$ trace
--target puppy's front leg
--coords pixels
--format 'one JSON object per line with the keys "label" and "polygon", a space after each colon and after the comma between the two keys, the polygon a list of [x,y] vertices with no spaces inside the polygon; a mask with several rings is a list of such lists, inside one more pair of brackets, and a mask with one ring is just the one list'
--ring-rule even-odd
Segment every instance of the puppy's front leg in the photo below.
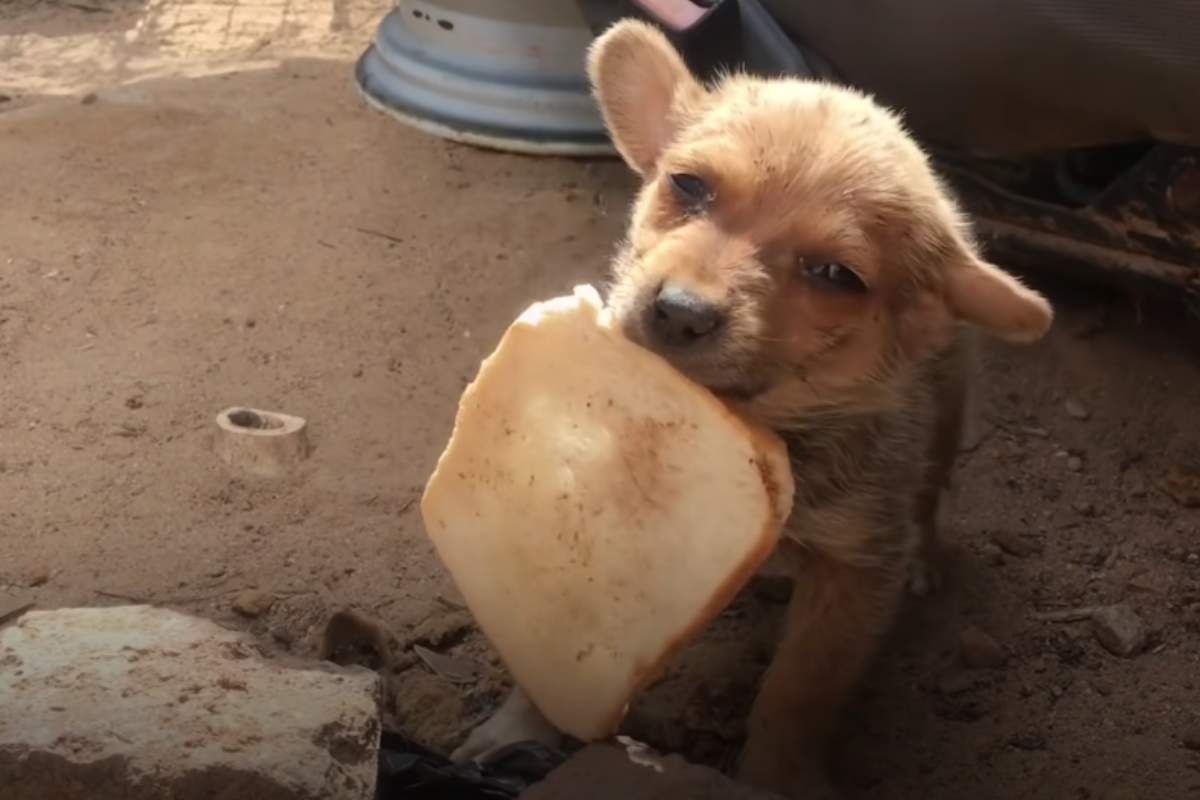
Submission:
{"label": "puppy's front leg", "polygon": [[872,656],[881,637],[891,621],[903,590],[904,572],[902,563],[890,568],[852,566],[822,553],[808,552],[797,561],[796,583],[787,615],[784,633],[773,661],[764,676],[748,722],[748,737],[738,776],[749,784],[798,798],[835,797],[827,772],[828,745],[844,704]]}
{"label": "puppy's front leg", "polygon": [[519,687],[514,687],[496,712],[486,721],[473,730],[462,745],[451,754],[451,760],[458,763],[470,761],[486,763],[501,749],[517,742],[535,741],[549,747],[557,747],[563,737],[542,714]]}

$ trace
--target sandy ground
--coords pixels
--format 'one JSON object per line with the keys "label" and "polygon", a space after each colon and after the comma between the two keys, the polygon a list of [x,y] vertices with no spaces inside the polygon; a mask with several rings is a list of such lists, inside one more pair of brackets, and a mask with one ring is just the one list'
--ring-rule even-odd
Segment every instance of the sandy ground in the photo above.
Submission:
{"label": "sandy ground", "polygon": [[[378,2],[16,1],[0,7],[0,188],[0,610],[29,600],[45,607],[145,601],[170,605],[252,630],[272,647],[314,653],[314,634],[333,611],[352,606],[383,619],[406,648],[396,669],[391,723],[437,747],[448,747],[497,700],[504,679],[427,545],[414,502],[447,436],[458,394],[508,321],[531,300],[601,277],[633,183],[619,165],[519,158],[462,148],[414,133],[366,109],[350,83],[351,62],[373,31]],[[1056,286],[1063,316],[1049,340],[1027,351],[991,346],[984,355],[980,439],[966,457],[953,529],[950,583],[938,597],[913,603],[851,715],[840,763],[841,782],[851,798],[1200,798],[1200,500],[1200,329],[1172,311]],[[765,663],[784,588],[762,580],[753,585],[633,711],[629,730],[653,743],[722,767],[731,763],[756,675]],[[214,414],[235,403],[299,414],[311,421],[315,451],[298,475],[273,482],[227,472],[210,451]],[[1123,660],[1102,649],[1086,622],[1046,622],[1038,611],[1119,601],[1136,608],[1150,640],[1145,652]],[[1004,667],[967,671],[959,663],[959,638],[968,625],[990,632],[1008,653]],[[270,608],[247,618],[232,607],[249,587],[265,592]],[[454,657],[436,673],[406,649],[414,643]]]}

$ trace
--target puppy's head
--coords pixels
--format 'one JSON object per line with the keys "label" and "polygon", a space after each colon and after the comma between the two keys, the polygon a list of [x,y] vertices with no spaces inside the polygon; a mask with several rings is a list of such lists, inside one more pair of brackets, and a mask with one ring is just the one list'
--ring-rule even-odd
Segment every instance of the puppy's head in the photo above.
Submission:
{"label": "puppy's head", "polygon": [[612,137],[624,160],[644,179],[608,299],[628,336],[663,355],[691,377],[731,399],[796,411],[813,406],[868,402],[896,375],[947,346],[958,322],[970,322],[1008,341],[1029,342],[1044,334],[1053,317],[1046,301],[979,257],[958,212],[896,117],[857,92],[809,81],[727,77],[709,88],[698,83],[660,32],[628,20],[613,27],[596,41],[589,55],[589,74]]}

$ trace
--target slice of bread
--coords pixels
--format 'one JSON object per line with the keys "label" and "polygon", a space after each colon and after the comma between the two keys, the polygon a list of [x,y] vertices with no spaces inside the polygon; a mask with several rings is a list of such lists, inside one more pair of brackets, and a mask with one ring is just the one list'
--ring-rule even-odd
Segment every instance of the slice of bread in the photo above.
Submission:
{"label": "slice of bread", "polygon": [[654,678],[666,659],[721,611],[773,550],[792,503],[792,484],[786,448],[776,436],[745,424],[710,392],[687,379],[658,356],[630,342],[610,326],[596,290],[586,285],[572,295],[533,305],[510,327],[461,399],[454,431],[420,503],[427,531],[477,621],[518,684],[556,728],[586,741],[613,734],[632,696]]}

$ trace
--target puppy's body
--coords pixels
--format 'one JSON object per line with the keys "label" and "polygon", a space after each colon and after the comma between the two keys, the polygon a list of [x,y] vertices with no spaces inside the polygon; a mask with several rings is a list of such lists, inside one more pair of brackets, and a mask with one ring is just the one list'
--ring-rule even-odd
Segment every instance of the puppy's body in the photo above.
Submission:
{"label": "puppy's body", "polygon": [[[614,141],[628,164],[644,178],[625,242],[616,260],[608,302],[628,337],[659,353],[745,415],[777,431],[789,445],[796,484],[785,554],[797,578],[784,633],[751,712],[740,777],[766,788],[805,798],[824,787],[824,752],[842,706],[898,609],[906,579],[922,590],[931,582],[923,558],[932,546],[940,496],[948,485],[963,422],[971,326],[1011,341],[1033,341],[1049,327],[1052,313],[1043,299],[979,257],[956,208],[895,116],[859,93],[813,82],[730,77],[708,88],[695,80],[663,37],[648,26],[625,21],[599,38],[588,59],[591,79]],[[494,719],[473,733],[457,757],[479,756],[513,736],[515,716],[525,720],[528,734],[546,733],[543,719],[518,693]]]}

